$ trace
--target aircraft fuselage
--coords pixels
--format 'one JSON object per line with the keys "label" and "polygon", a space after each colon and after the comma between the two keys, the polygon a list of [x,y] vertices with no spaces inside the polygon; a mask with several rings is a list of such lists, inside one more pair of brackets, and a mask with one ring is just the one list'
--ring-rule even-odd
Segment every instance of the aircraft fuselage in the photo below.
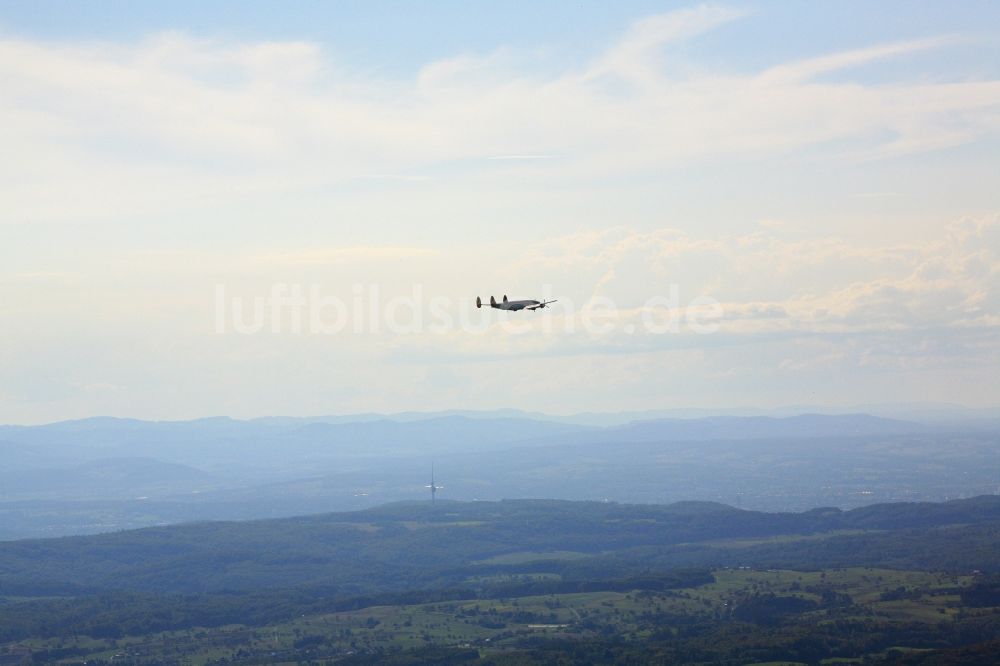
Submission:
{"label": "aircraft fuselage", "polygon": [[[502,301],[498,302],[491,295],[489,305],[491,308],[511,311],[517,311],[526,309],[533,310],[544,308],[550,303],[556,302],[554,301],[541,301],[528,299],[524,300],[510,301],[505,295]],[[478,296],[476,302],[477,308],[480,308],[484,305]]]}
{"label": "aircraft fuselage", "polygon": [[521,310],[527,307],[539,304],[541,302],[534,300],[520,300],[516,301],[509,301],[493,304],[490,306],[497,309],[516,311]]}

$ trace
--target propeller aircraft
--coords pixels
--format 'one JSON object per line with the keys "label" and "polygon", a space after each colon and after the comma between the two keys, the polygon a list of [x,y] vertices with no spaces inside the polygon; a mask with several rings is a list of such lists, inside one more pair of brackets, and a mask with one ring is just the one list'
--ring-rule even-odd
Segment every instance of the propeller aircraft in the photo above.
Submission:
{"label": "propeller aircraft", "polygon": [[[535,310],[543,308],[552,303],[556,302],[556,299],[547,301],[529,300],[524,300],[510,301],[505,294],[501,302],[497,302],[493,296],[491,296],[489,305],[491,308],[511,311],[528,310]],[[477,297],[476,302],[477,308],[484,307],[481,299]]]}

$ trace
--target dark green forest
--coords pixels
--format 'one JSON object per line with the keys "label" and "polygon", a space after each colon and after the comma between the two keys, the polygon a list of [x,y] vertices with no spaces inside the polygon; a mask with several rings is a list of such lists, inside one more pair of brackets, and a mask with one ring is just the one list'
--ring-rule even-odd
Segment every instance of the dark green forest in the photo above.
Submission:
{"label": "dark green forest", "polygon": [[830,508],[797,513],[746,512],[719,504],[690,502],[663,506],[554,501],[398,503],[363,511],[264,521],[201,523],[88,536],[0,543],[0,654],[6,661],[180,663],[341,660],[347,663],[745,663],[781,660],[814,663],[833,658],[892,663],[932,663],[929,650],[940,652],[940,659],[972,658],[978,646],[1000,637],[1000,497],[987,496],[943,503],[883,504],[846,511]]}

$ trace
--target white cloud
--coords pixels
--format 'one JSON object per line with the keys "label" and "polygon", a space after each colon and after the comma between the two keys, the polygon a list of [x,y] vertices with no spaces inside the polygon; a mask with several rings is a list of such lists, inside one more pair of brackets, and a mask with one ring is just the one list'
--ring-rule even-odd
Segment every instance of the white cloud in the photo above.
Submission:
{"label": "white cloud", "polygon": [[[672,229],[643,232],[621,229],[556,238],[537,244],[513,267],[516,272],[542,276],[568,276],[564,282],[583,282],[575,300],[557,292],[561,305],[541,320],[530,315],[512,328],[504,316],[477,336],[458,330],[443,336],[397,341],[398,349],[418,348],[425,354],[469,360],[556,354],[595,354],[725,346],[754,346],[768,340],[824,339],[835,348],[824,355],[827,359],[842,358],[861,366],[881,357],[906,358],[923,355],[923,363],[954,362],[956,354],[972,361],[982,353],[982,344],[1000,353],[1000,216],[950,223],[941,237],[925,244],[885,247],[854,245],[831,238],[798,241],[758,232],[743,236],[698,238]],[[719,302],[722,313],[716,333],[702,335],[691,329],[690,321],[702,311],[695,303],[704,296]],[[587,327],[588,309],[598,295],[616,304],[613,325],[601,333]],[[650,332],[647,320],[661,326],[671,318],[678,323],[676,332]],[[928,336],[951,340],[955,348],[942,355],[942,342],[927,347]],[[814,366],[795,359],[782,363],[786,368]],[[656,298],[667,306],[648,307]],[[891,339],[900,341],[894,350]]]}
{"label": "white cloud", "polygon": [[275,253],[250,258],[246,263],[246,268],[277,265],[295,265],[331,264],[342,262],[362,262],[376,260],[394,261],[399,259],[426,256],[432,254],[431,248],[388,246],[356,247],[338,247]]}
{"label": "white cloud", "polygon": [[[952,37],[886,44],[792,62],[747,75],[662,67],[659,49],[740,18],[741,12],[717,6],[703,6],[642,19],[584,68],[544,76],[534,73],[531,61],[506,49],[486,56],[465,55],[425,65],[415,81],[386,81],[338,66],[318,45],[301,42],[233,43],[173,33],[157,34],[137,43],[48,43],[9,38],[0,40],[0,73],[5,81],[0,113],[5,160],[3,193],[10,218],[62,218],[107,214],[109,206],[124,215],[202,197],[228,198],[264,188],[282,191],[376,173],[416,177],[457,160],[486,160],[492,156],[563,156],[522,165],[544,178],[590,178],[637,173],[702,160],[759,158],[838,141],[859,141],[849,155],[875,158],[952,146],[996,134],[1000,126],[1000,81],[905,81],[879,85],[819,81],[816,75],[921,50],[947,48]],[[607,83],[615,78],[641,84],[623,91]]]}
{"label": "white cloud", "polygon": [[604,76],[619,77],[633,83],[655,85],[661,78],[657,66],[660,62],[661,49],[668,44],[689,39],[744,16],[746,12],[716,5],[702,5],[696,8],[679,10],[646,18],[636,22],[617,44],[610,48],[586,71],[585,79],[594,79]]}
{"label": "white cloud", "polygon": [[916,52],[943,47],[958,41],[954,36],[944,36],[926,39],[893,43],[852,50],[825,56],[802,60],[794,63],[777,66],[767,70],[760,75],[760,80],[769,84],[784,84],[804,82],[820,75],[866,64],[891,57],[907,55]]}

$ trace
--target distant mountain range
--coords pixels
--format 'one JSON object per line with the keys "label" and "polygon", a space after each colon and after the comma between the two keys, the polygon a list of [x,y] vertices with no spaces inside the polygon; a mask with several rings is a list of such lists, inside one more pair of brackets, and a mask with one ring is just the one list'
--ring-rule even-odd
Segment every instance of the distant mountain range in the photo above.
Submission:
{"label": "distant mountain range", "polygon": [[296,460],[304,473],[319,460],[346,460],[358,457],[423,455],[444,456],[519,446],[531,447],[556,443],[758,439],[763,438],[863,436],[925,432],[929,426],[861,414],[840,415],[800,415],[786,418],[721,416],[696,419],[665,419],[638,421],[618,426],[586,426],[524,418],[456,415],[430,415],[425,418],[341,420],[297,418],[238,420],[223,417],[185,421],[152,422],[129,419],[95,418],[36,426],[0,426],[0,449],[7,471],[66,468],[101,459],[157,459],[223,474],[238,469],[243,475],[254,467],[267,476],[277,462],[294,468]]}
{"label": "distant mountain range", "polygon": [[[264,416],[241,420],[220,416],[186,420],[156,421],[110,417],[95,417],[44,424],[43,427],[64,427],[73,429],[100,428],[114,422],[120,425],[150,423],[173,424],[196,424],[201,428],[215,424],[225,429],[228,422],[248,423],[278,426],[291,426],[309,423],[354,423],[372,421],[384,421],[407,422],[456,416],[472,419],[511,419],[555,422],[588,426],[617,426],[639,421],[670,419],[701,419],[711,417],[761,417],[784,418],[809,414],[831,416],[865,414],[891,419],[913,421],[926,424],[972,421],[1000,422],[1000,407],[983,407],[975,408],[953,403],[924,402],[920,403],[903,403],[859,404],[840,407],[830,407],[806,404],[767,408],[744,407],[730,408],[675,408],[602,412],[582,412],[567,414],[554,414],[510,408],[487,410],[454,409],[433,411],[367,412],[348,414],[308,416]],[[22,428],[31,426],[0,426]]]}
{"label": "distant mountain range", "polygon": [[156,422],[99,417],[37,426],[0,426],[0,539],[103,531],[190,520],[271,517],[360,508],[424,496],[432,462],[436,465],[443,497],[462,500],[534,497],[664,503],[679,500],[710,500],[770,510],[832,505],[848,508],[873,502],[909,499],[936,500],[994,492],[1000,484],[1000,427],[982,421],[933,425],[864,414],[658,418],[611,425],[584,425],[550,418],[529,418],[508,411],[309,418],[275,417],[246,421],[224,418]]}

